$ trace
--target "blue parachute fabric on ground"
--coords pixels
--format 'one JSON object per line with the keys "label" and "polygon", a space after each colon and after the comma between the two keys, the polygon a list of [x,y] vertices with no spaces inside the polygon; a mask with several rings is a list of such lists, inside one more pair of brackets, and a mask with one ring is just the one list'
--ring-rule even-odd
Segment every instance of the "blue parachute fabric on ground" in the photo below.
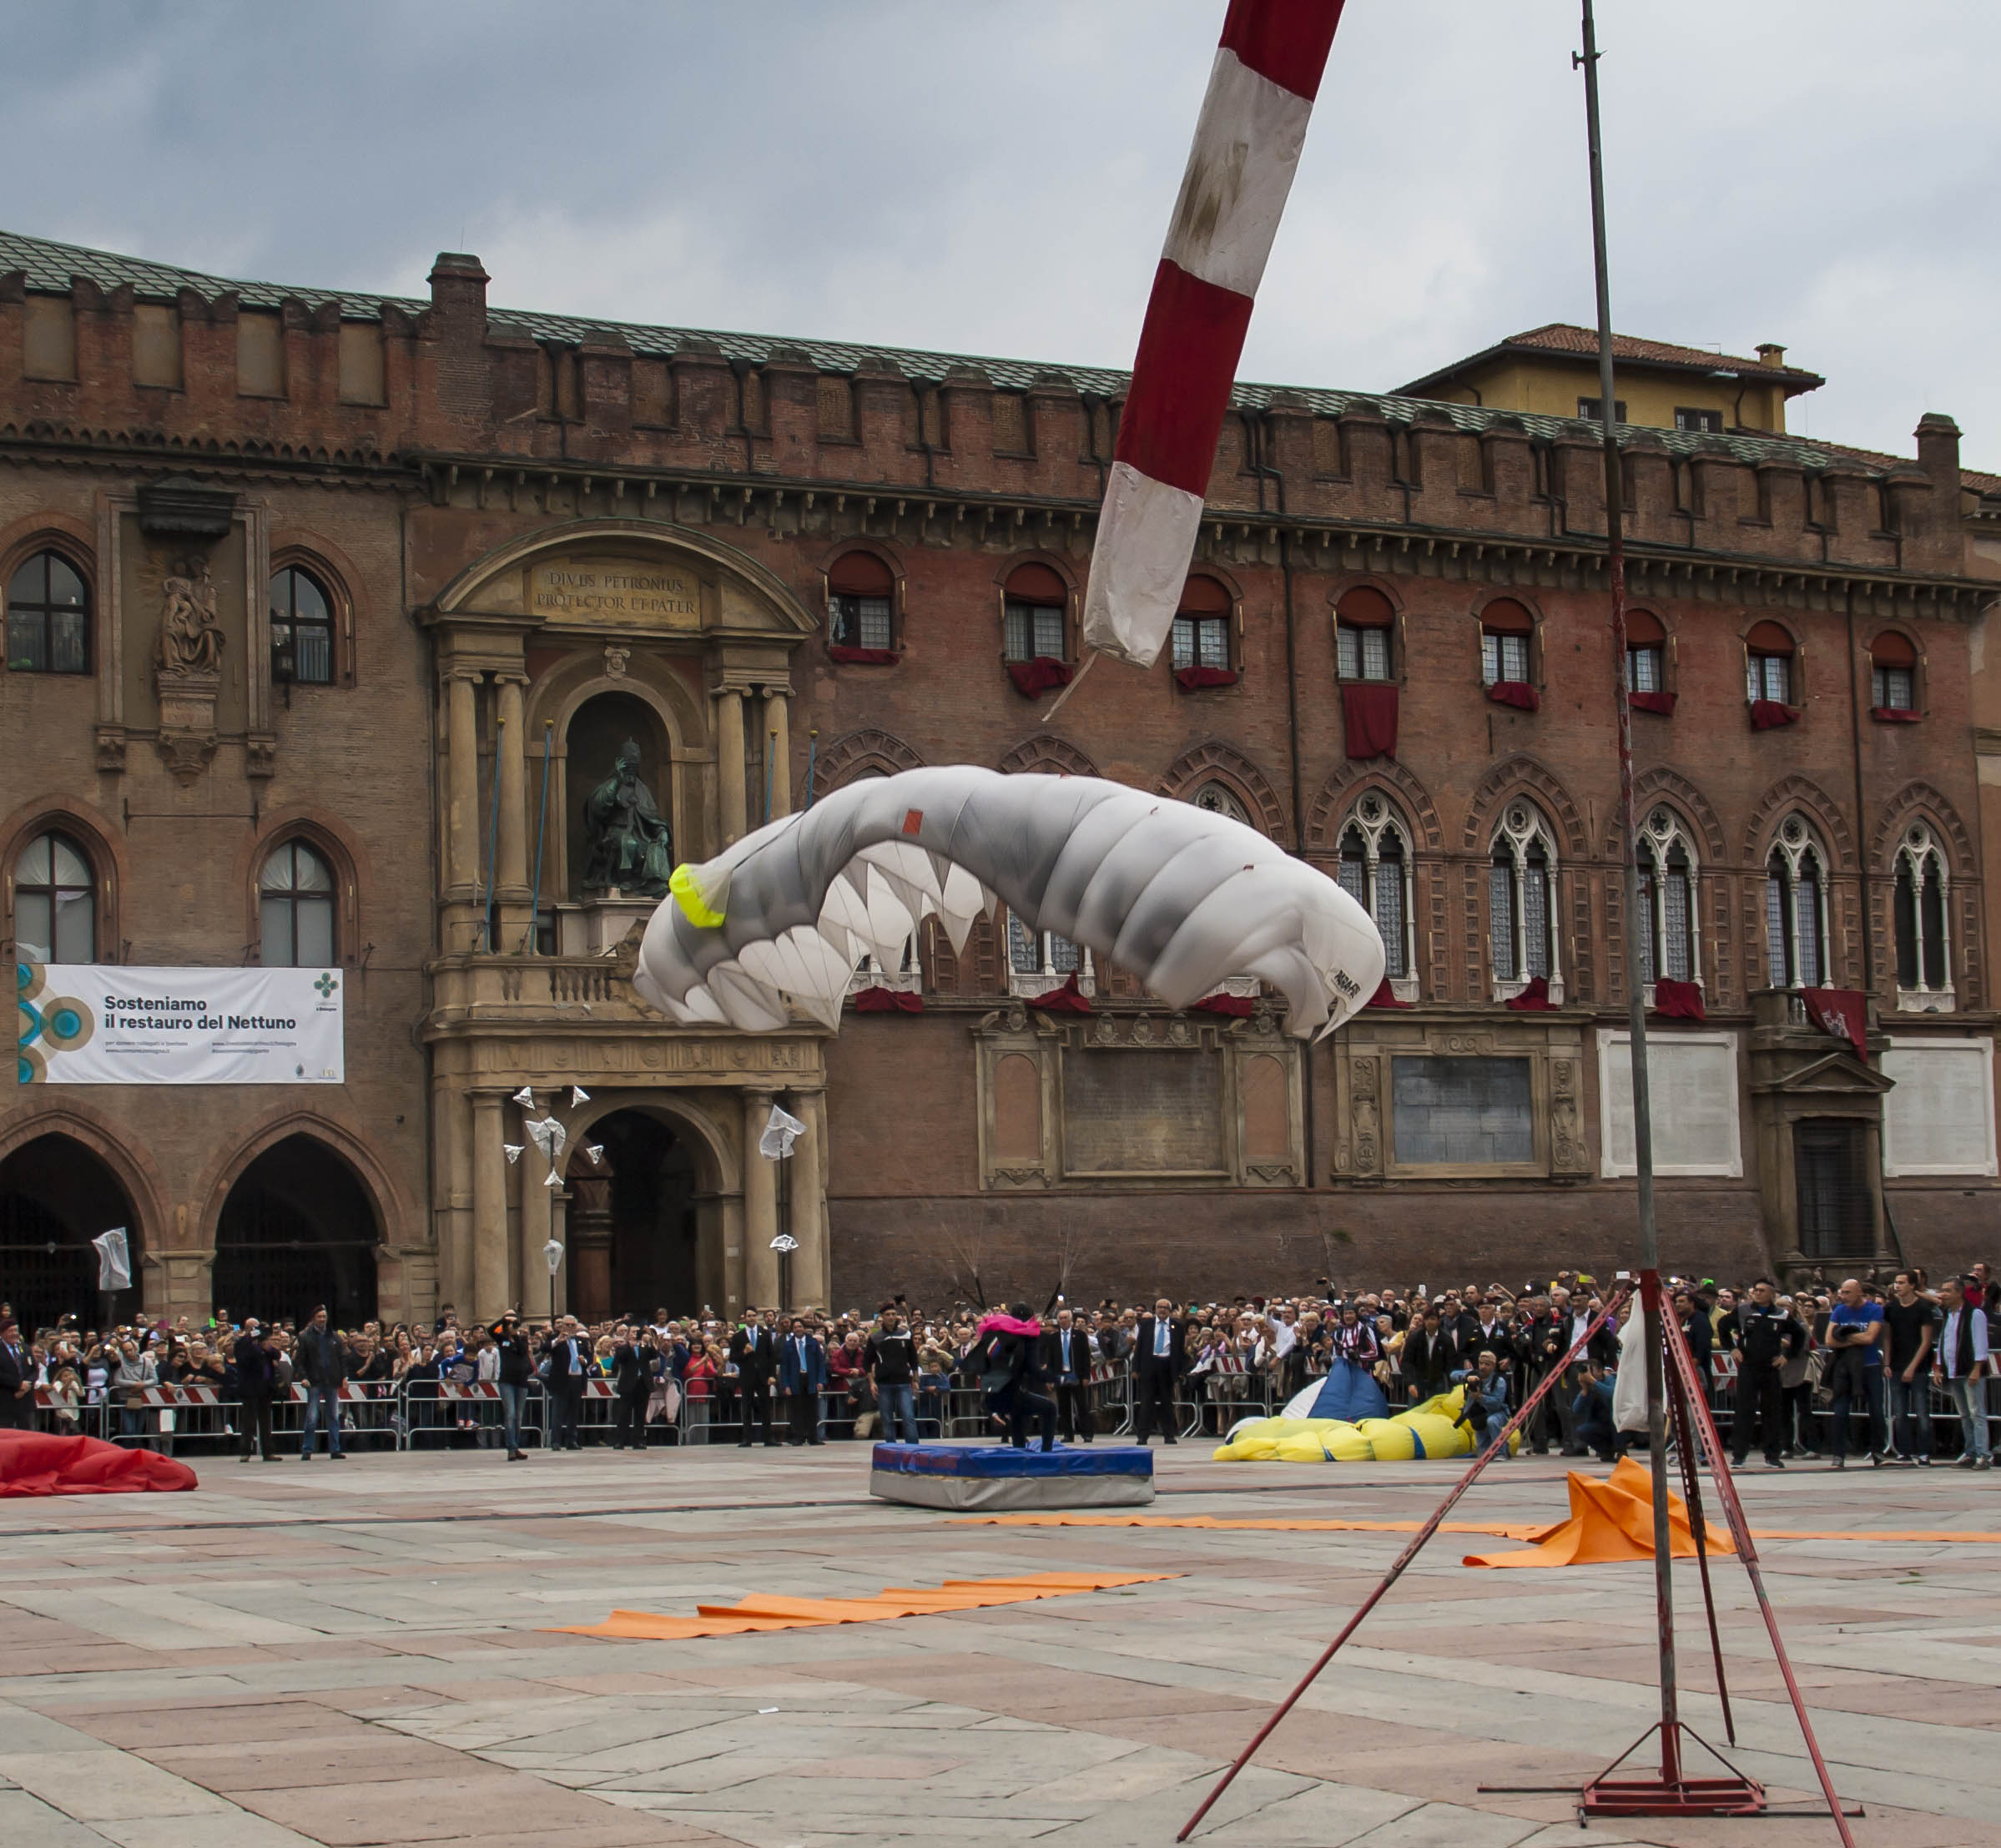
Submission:
{"label": "blue parachute fabric on ground", "polygon": [[1323,1382],[1308,1415],[1316,1418],[1336,1418],[1356,1423],[1366,1418],[1382,1418],[1389,1417],[1389,1404],[1381,1387],[1372,1376],[1351,1362],[1336,1362]]}
{"label": "blue parachute fabric on ground", "polygon": [[880,1443],[873,1448],[871,1469],[901,1474],[971,1478],[1134,1476],[1151,1478],[1154,1462],[1151,1450],[1139,1446],[1061,1447],[1046,1453],[1034,1447],[1021,1451],[1008,1446],[945,1443],[911,1446]]}

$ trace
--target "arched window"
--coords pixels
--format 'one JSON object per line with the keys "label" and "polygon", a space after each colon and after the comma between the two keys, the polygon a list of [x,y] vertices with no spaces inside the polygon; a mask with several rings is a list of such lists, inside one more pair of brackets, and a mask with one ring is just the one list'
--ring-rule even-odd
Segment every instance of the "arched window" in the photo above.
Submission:
{"label": "arched window", "polygon": [[302,567],[289,566],[275,572],[270,581],[270,628],[273,681],[279,684],[331,685],[335,679],[334,617],[331,602],[320,581]]}
{"label": "arched window", "polygon": [[304,841],[292,840],[280,843],[267,859],[260,881],[262,961],[267,967],[324,967],[335,962],[335,881],[326,861]]}
{"label": "arched window", "polygon": [[1391,642],[1394,623],[1394,610],[1385,594],[1370,586],[1357,586],[1343,595],[1337,606],[1337,672],[1343,681],[1386,681],[1393,677]]}
{"label": "arched window", "polygon": [[1212,577],[1197,573],[1187,578],[1172,628],[1172,666],[1177,671],[1192,667],[1230,670],[1232,664],[1231,630],[1232,598],[1224,586]]}
{"label": "arched window", "polygon": [[1872,677],[1872,707],[1877,712],[1913,712],[1916,708],[1917,650],[1909,639],[1902,634],[1891,630],[1880,634],[1871,642]]}
{"label": "arched window", "polygon": [[1790,634],[1776,622],[1762,622],[1753,626],[1746,637],[1747,700],[1787,705],[1796,704],[1795,645]]}
{"label": "arched window", "polygon": [[882,653],[894,649],[894,577],[886,564],[868,551],[852,551],[836,560],[828,574],[829,642],[836,648]]}
{"label": "arched window", "polygon": [[1646,611],[1631,611],[1626,616],[1628,689],[1632,692],[1658,692],[1666,691],[1666,632],[1659,619]]}
{"label": "arched window", "polygon": [[1949,884],[1945,855],[1932,828],[1921,822],[1907,827],[1897,852],[1894,895],[1894,918],[1900,1005],[1928,1010],[1952,1005],[1952,979],[1947,938]]}
{"label": "arched window", "polygon": [[1071,974],[1078,975],[1080,989],[1089,994],[1095,985],[1090,954],[1071,940],[1052,931],[1032,932],[1011,910],[1006,922],[1011,992],[1032,997],[1062,986]]}
{"label": "arched window", "polygon": [[53,831],[32,839],[16,862],[14,871],[14,929],[18,959],[63,964],[87,964],[97,961],[97,884],[89,859],[76,840]]}
{"label": "arched window", "polygon": [[1042,658],[1059,662],[1067,659],[1068,587],[1050,566],[1031,562],[1018,566],[1007,578],[1004,596],[1004,659],[1013,663]]}
{"label": "arched window", "polygon": [[1493,977],[1498,988],[1516,988],[1540,976],[1549,982],[1555,1000],[1560,978],[1554,924],[1554,874],[1557,859],[1548,824],[1536,808],[1524,801],[1510,803],[1491,843],[1489,877],[1490,948]]}
{"label": "arched window", "polygon": [[1827,980],[1826,858],[1804,818],[1796,814],[1782,821],[1768,858],[1766,903],[1769,985],[1775,988],[1822,986]]}
{"label": "arched window", "polygon": [[1656,806],[1647,817],[1639,848],[1641,884],[1641,965],[1643,981],[1700,982],[1695,878],[1696,861],[1681,818],[1666,806]]}
{"label": "arched window", "polygon": [[11,672],[83,675],[91,672],[89,594],[81,576],[60,553],[49,550],[37,553],[18,568],[9,584],[8,597],[8,667]]}
{"label": "arched window", "polygon": [[1193,806],[1208,812],[1222,814],[1247,825],[1254,825],[1243,803],[1231,789],[1220,782],[1212,781],[1201,785],[1191,798]]}
{"label": "arched window", "polygon": [[[1386,976],[1394,984],[1410,981],[1414,966],[1413,857],[1404,825],[1382,794],[1370,791],[1358,799],[1340,836],[1338,877],[1340,884],[1371,916],[1384,944]],[[1399,994],[1399,999],[1413,999],[1414,994]]]}
{"label": "arched window", "polygon": [[1482,675],[1484,684],[1530,682],[1531,677],[1530,646],[1534,631],[1533,617],[1523,605],[1510,598],[1498,598],[1489,603],[1481,612]]}

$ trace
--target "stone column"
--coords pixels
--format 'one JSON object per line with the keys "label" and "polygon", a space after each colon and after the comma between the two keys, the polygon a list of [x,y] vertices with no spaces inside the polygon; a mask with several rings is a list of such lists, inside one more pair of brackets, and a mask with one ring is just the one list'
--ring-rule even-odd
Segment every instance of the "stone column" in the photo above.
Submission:
{"label": "stone column", "polygon": [[[522,710],[525,677],[516,674],[496,675],[497,708],[494,773],[499,779],[498,825],[496,869],[496,888],[517,910],[527,897],[525,744]],[[514,932],[502,934],[502,944],[511,949]]]}
{"label": "stone column", "polygon": [[[542,1248],[556,1233],[555,1190],[546,1185],[550,1166],[531,1142],[515,1169],[518,1193],[518,1241],[512,1256],[516,1288],[526,1312],[547,1312],[549,1275]],[[556,1302],[560,1312],[568,1307],[571,1270],[567,1259],[557,1276]]]}
{"label": "stone column", "polygon": [[826,1119],[824,1091],[795,1093],[789,1107],[806,1127],[795,1143],[791,1158],[791,1231],[799,1246],[792,1256],[792,1294],[794,1305],[814,1305],[825,1311],[832,1305],[826,1200]]}
{"label": "stone column", "polygon": [[785,688],[767,687],[764,692],[764,743],[772,794],[771,818],[775,819],[792,812],[789,743],[788,692]]}
{"label": "stone column", "polygon": [[746,833],[745,783],[745,744],[742,692],[732,688],[717,693],[717,738],[719,822],[723,846],[727,847]]}
{"label": "stone column", "polygon": [[775,1164],[759,1153],[758,1145],[774,1099],[770,1091],[747,1090],[743,1095],[743,1262],[745,1309],[779,1305],[779,1255],[770,1247],[778,1232]]}
{"label": "stone column", "polygon": [[478,876],[478,799],[476,694],[478,673],[456,670],[447,678],[448,896],[462,902],[471,902]]}
{"label": "stone column", "polygon": [[445,1211],[436,1216],[440,1224],[440,1300],[472,1305],[476,1297],[474,1278],[473,1154],[476,1117],[464,1093],[441,1087],[436,1095],[434,1108],[435,1135],[442,1156],[441,1166],[445,1181]]}
{"label": "stone column", "polygon": [[473,1221],[471,1304],[466,1323],[494,1318],[512,1304],[507,1223],[507,1167],[503,1150],[505,1095],[496,1092],[474,1094],[471,1100]]}

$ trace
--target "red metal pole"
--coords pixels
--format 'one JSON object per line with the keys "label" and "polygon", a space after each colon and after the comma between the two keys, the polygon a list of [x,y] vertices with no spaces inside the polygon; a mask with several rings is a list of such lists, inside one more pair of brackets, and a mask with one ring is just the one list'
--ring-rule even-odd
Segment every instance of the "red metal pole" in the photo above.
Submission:
{"label": "red metal pole", "polygon": [[1735,1488],[1706,1403],[1693,1388],[1695,1372],[1692,1357],[1680,1327],[1669,1318],[1669,1350],[1686,1397],[1692,1401],[1710,1458],[1711,1473],[1728,1524],[1755,1594],[1791,1701],[1824,1797],[1844,1848],[1854,1848],[1854,1842],[1812,1726],[1763,1583],[1751,1532]]}
{"label": "red metal pole", "polygon": [[1696,1453],[1688,1390],[1681,1382],[1678,1370],[1670,1367],[1666,1374],[1669,1399],[1691,1532],[1696,1544],[1701,1587],[1727,1743],[1733,1746],[1736,1743],[1708,1562],[1706,1523],[1699,1488],[1699,1463]]}
{"label": "red metal pole", "polygon": [[1563,1358],[1526,1398],[1494,1445],[1479,1453],[1454,1488],[1404,1549],[1382,1579],[1299,1682],[1270,1716],[1198,1806],[1175,1839],[1184,1842],[1256,1752],[1436,1532],[1449,1513],[1497,1453],[1500,1453],[1589,1342],[1630,1297],[1629,1288],[1617,1287],[1596,1318],[1580,1335]]}

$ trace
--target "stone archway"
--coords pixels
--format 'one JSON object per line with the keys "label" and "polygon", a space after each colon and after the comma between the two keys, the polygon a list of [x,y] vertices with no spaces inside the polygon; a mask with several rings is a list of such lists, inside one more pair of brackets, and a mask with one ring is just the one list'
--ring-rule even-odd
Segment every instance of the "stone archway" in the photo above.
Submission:
{"label": "stone archway", "polygon": [[127,1230],[134,1287],[111,1299],[112,1322],[130,1321],[140,1308],[141,1233],[131,1196],[108,1164],[73,1136],[53,1130],[28,1141],[0,1161],[0,1276],[28,1336],[70,1315],[83,1327],[97,1327],[105,1300],[96,1290],[99,1264],[89,1240],[115,1227]]}
{"label": "stone archway", "polygon": [[708,1308],[723,1314],[730,1297],[730,1246],[741,1247],[742,1189],[738,1152],[712,1105],[737,1100],[733,1092],[698,1096],[675,1091],[607,1089],[594,1090],[587,1105],[562,1112],[569,1136],[563,1171],[566,1210],[563,1293],[570,1310],[587,1322],[648,1315],[662,1307],[677,1317]]}
{"label": "stone archway", "polygon": [[306,1319],[318,1305],[325,1304],[336,1328],[353,1329],[377,1315],[377,1255],[383,1240],[380,1216],[365,1181],[335,1149],[309,1133],[297,1132],[283,1137],[249,1161],[231,1186],[217,1219],[211,1307],[239,1320],[249,1314],[263,1321]]}

